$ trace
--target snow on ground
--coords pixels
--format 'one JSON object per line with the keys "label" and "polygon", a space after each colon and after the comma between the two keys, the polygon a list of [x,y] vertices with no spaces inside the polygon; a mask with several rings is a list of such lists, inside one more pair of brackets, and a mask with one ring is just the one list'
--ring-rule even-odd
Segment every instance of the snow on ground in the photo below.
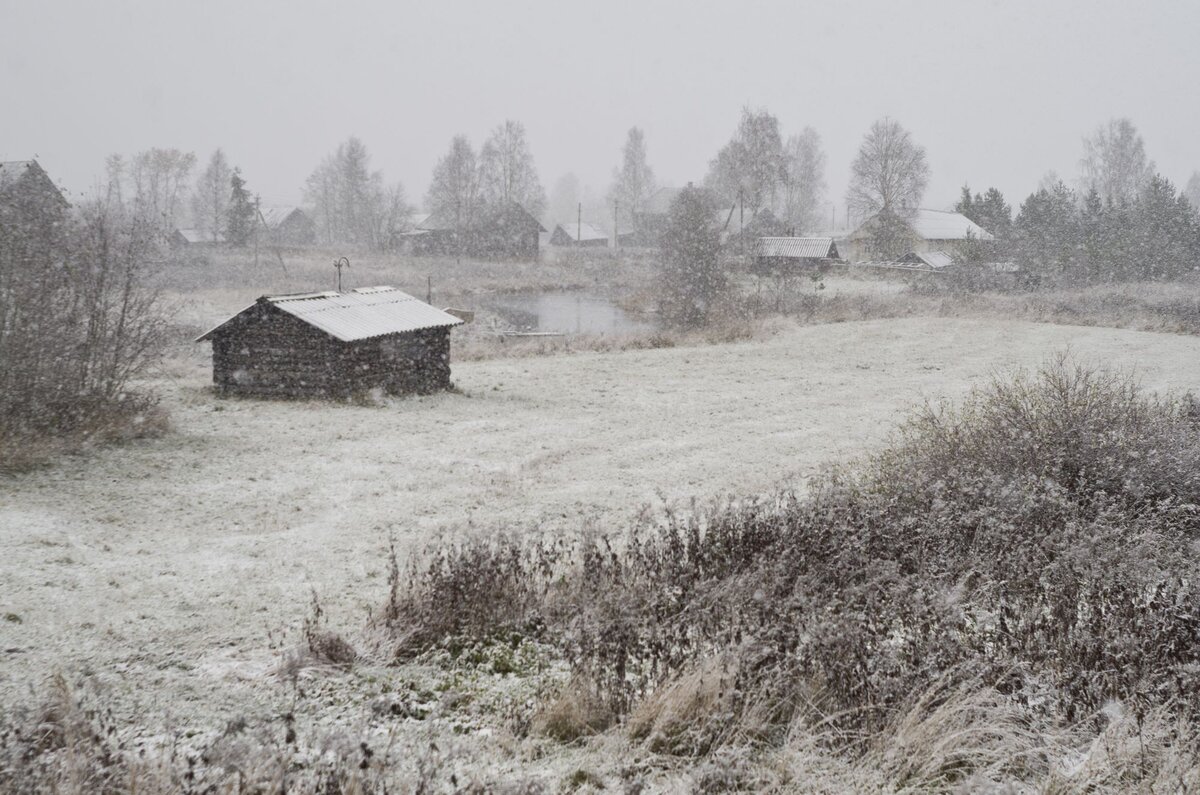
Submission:
{"label": "snow on ground", "polygon": [[159,386],[175,427],[171,435],[62,461],[57,466],[0,482],[0,704],[21,700],[54,669],[93,671],[115,688],[115,698],[188,726],[225,718],[260,696],[283,636],[296,630],[315,588],[336,627],[357,629],[385,592],[387,538],[394,533],[402,552],[447,532],[494,532],[504,527],[571,533],[589,518],[617,530],[644,504],[765,490],[782,481],[803,479],[830,461],[849,457],[882,440],[903,410],[927,397],[955,397],[999,367],[1034,364],[1069,345],[1079,358],[1137,368],[1147,389],[1200,389],[1200,338],[1115,330],[989,321],[913,319],[792,328],[766,341],[729,345],[462,363],[452,369],[461,393],[359,406],[216,399],[207,389],[207,369]]}

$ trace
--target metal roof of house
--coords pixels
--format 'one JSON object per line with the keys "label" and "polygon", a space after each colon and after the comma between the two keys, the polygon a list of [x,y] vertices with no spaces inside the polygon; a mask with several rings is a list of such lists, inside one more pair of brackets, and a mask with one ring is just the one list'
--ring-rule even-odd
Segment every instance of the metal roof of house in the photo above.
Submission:
{"label": "metal roof of house", "polygon": [[566,234],[568,238],[574,241],[585,241],[601,239],[607,240],[609,235],[594,225],[585,222],[581,224],[577,222],[571,223],[558,223],[557,228],[562,230]]}
{"label": "metal roof of house", "polygon": [[764,237],[758,239],[754,250],[755,256],[762,257],[795,258],[807,259],[822,258],[837,258],[838,254],[833,237]]}
{"label": "metal roof of house", "polygon": [[989,241],[994,239],[993,235],[960,213],[924,209],[919,209],[909,225],[922,238],[928,240],[965,240],[969,235],[977,240]]}
{"label": "metal roof of house", "polygon": [[[962,214],[954,212],[925,209],[918,209],[911,219],[907,219],[908,225],[919,238],[932,241],[943,240],[965,240],[970,237],[976,240],[987,241],[994,240],[994,236]],[[872,216],[860,225],[849,237],[853,239],[859,239],[871,234],[871,225],[877,216]]]}
{"label": "metal roof of house", "polygon": [[914,252],[904,259],[913,259],[922,263],[933,269],[938,270],[954,265],[954,259],[949,253],[942,251],[930,251],[928,252]]}
{"label": "metal roof of house", "polygon": [[214,233],[210,231],[191,228],[180,228],[175,231],[183,240],[190,244],[211,243],[221,243],[225,242],[225,238],[223,234],[219,232]]}
{"label": "metal roof of house", "polygon": [[[341,341],[350,342],[380,336],[462,324],[462,320],[393,287],[380,286],[356,289],[347,293],[327,292],[273,296],[264,296],[258,302],[266,302]],[[209,339],[218,331],[250,308],[248,307],[198,338],[197,342]]]}
{"label": "metal roof of house", "polygon": [[267,228],[274,229],[294,213],[299,212],[304,213],[300,208],[293,206],[260,207],[260,212],[262,217],[262,221]]}

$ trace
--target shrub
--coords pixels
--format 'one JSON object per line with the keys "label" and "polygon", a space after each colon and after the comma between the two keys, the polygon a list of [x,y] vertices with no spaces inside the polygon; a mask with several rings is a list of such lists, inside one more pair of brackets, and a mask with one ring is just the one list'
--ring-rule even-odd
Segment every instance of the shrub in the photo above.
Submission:
{"label": "shrub", "polygon": [[85,205],[77,218],[69,218],[60,206],[10,217],[13,207],[0,208],[0,362],[0,459],[9,468],[37,462],[39,451],[51,452],[55,446],[47,440],[107,440],[159,430],[163,424],[152,399],[131,391],[130,382],[158,357],[167,338],[167,324],[157,310],[157,295],[142,286],[153,243],[151,227],[101,203]]}
{"label": "shrub", "polygon": [[[892,445],[853,470],[832,473],[814,483],[807,497],[786,491],[768,498],[730,500],[654,523],[640,522],[613,546],[600,536],[573,544],[487,540],[440,551],[388,607],[410,652],[441,641],[447,635],[474,636],[519,628],[557,646],[581,677],[595,683],[606,705],[657,750],[703,754],[732,741],[779,743],[799,726],[821,725],[836,745],[861,750],[935,681],[944,689],[997,694],[1026,713],[1068,721],[1091,720],[1106,703],[1123,701],[1142,713],[1162,707],[1195,714],[1200,654],[1200,585],[1194,576],[1200,549],[1200,427],[1191,402],[1145,397],[1129,377],[1059,358],[1032,375],[999,378],[972,393],[960,408],[926,407],[903,426]],[[920,780],[940,780],[947,775],[941,764],[911,771]],[[940,725],[966,716],[939,712],[934,702],[930,719]]]}

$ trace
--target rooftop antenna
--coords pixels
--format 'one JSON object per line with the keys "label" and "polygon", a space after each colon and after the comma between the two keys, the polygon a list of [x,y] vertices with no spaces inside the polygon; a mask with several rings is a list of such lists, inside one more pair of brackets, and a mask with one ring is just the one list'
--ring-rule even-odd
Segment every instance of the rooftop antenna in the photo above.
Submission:
{"label": "rooftop antenna", "polygon": [[337,272],[337,292],[342,293],[342,267],[349,268],[350,263],[347,257],[343,256],[335,260],[333,264]]}

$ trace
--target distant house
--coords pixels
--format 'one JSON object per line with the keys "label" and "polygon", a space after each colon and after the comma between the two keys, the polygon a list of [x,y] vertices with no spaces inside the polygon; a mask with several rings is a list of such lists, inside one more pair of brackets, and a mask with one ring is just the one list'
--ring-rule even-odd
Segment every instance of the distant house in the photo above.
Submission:
{"label": "distant house", "polygon": [[459,255],[483,258],[537,258],[539,249],[540,235],[546,232],[540,221],[514,200],[485,209],[468,218],[456,219],[449,213],[432,213],[415,222],[413,229],[401,235],[401,244],[412,253],[454,256]]}
{"label": "distant house", "polygon": [[718,220],[721,224],[724,243],[738,245],[744,241],[748,250],[757,239],[767,237],[779,237],[787,235],[789,231],[784,223],[777,218],[769,208],[760,208],[757,212],[733,204],[726,207],[722,207],[718,214]]}
{"label": "distant house", "polygon": [[841,259],[833,237],[762,237],[755,242],[751,271],[760,275],[780,276],[815,268]]}
{"label": "distant house", "polygon": [[842,253],[852,261],[888,259],[904,252],[922,253],[936,251],[944,252],[952,258],[968,240],[993,241],[993,235],[960,213],[925,209],[919,209],[911,218],[903,221],[905,232],[902,239],[895,242],[896,251],[878,251],[875,246],[876,232],[881,222],[879,216],[872,216],[843,240]]}
{"label": "distant house", "polygon": [[341,293],[335,292],[266,296],[196,339],[212,342],[214,386],[221,394],[272,397],[344,397],[379,389],[390,394],[434,391],[450,387],[450,329],[463,321],[392,287],[372,287]]}
{"label": "distant house", "polygon": [[225,237],[223,233],[191,228],[182,228],[174,230],[168,241],[173,247],[182,248],[219,245],[225,243]]}
{"label": "distant house", "polygon": [[316,242],[316,224],[309,215],[300,208],[292,206],[274,206],[260,208],[259,226],[264,233],[267,241],[279,245],[310,245]]}
{"label": "distant house", "polygon": [[671,205],[683,188],[663,187],[651,194],[643,203],[640,209],[632,214],[632,221],[634,229],[633,242],[640,246],[658,246],[669,215]]}
{"label": "distant house", "polygon": [[573,223],[558,224],[550,236],[549,243],[555,246],[591,247],[608,247],[610,243],[610,235],[599,228],[589,223],[571,222]]}
{"label": "distant house", "polygon": [[28,214],[59,213],[66,209],[69,205],[62,193],[35,160],[0,162],[0,207]]}

